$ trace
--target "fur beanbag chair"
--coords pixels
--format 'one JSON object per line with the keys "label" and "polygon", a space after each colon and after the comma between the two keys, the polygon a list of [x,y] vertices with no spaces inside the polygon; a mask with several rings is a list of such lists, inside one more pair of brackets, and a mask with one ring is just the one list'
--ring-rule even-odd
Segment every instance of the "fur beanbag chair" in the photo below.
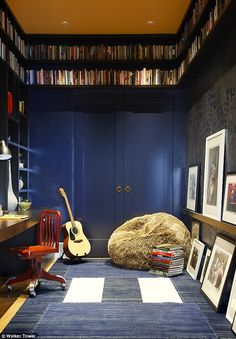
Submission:
{"label": "fur beanbag chair", "polygon": [[108,242],[108,252],[113,263],[122,267],[136,269],[150,269],[150,263],[149,258],[152,248],[158,245],[165,244],[174,244],[181,245],[185,254],[185,263],[186,265],[191,248],[191,240],[189,231],[186,227],[180,220],[173,216],[165,213],[156,213],[152,214],[136,217],[126,222],[115,230],[112,234]]}

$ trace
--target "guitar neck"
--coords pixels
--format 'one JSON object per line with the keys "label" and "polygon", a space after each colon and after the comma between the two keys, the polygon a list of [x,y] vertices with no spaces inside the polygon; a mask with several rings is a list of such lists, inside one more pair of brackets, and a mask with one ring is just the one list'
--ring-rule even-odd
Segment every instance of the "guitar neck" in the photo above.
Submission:
{"label": "guitar neck", "polygon": [[68,197],[64,197],[66,204],[68,212],[72,225],[75,227],[75,222],[71,209],[69,202],[67,198]]}

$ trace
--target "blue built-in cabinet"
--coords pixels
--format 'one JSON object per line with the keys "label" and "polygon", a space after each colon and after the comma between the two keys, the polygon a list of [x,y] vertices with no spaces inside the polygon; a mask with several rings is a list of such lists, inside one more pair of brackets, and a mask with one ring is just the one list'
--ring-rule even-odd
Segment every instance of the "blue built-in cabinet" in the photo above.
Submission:
{"label": "blue built-in cabinet", "polygon": [[90,239],[92,247],[91,256],[107,256],[107,242],[114,229],[130,218],[141,215],[161,211],[180,216],[180,209],[183,205],[184,195],[185,137],[184,119],[185,115],[185,100],[184,93],[179,91],[161,90],[100,90],[92,89],[88,90],[70,89],[36,89],[30,89],[30,134],[32,174],[31,181],[33,206],[41,208],[47,206],[59,208],[62,212],[64,222],[69,219],[63,198],[58,195],[57,190],[60,186],[65,189],[75,217],[81,221],[86,236]]}

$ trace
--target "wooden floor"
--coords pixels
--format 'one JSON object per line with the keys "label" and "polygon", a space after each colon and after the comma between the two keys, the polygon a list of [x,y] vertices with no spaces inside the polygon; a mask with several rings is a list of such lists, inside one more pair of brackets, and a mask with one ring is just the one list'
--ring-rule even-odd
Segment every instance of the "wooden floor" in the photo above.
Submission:
{"label": "wooden floor", "polygon": [[[14,284],[13,291],[9,292],[5,284],[8,277],[0,277],[0,306],[1,304],[0,311],[0,333],[6,327],[8,323],[24,302],[28,298],[29,294],[27,290],[30,280]],[[55,262],[55,259],[50,258],[45,260],[43,264],[44,269],[47,271],[50,269]]]}
{"label": "wooden floor", "polygon": [[29,281],[24,282],[15,284],[13,290],[14,291],[8,292],[6,285],[5,287],[5,280],[6,282],[7,278],[2,278],[1,276],[0,281],[0,306],[1,304],[0,313],[0,320],[2,317],[17,299],[22,293],[25,294],[27,298],[27,291],[24,292],[25,288],[26,289],[29,283]]}

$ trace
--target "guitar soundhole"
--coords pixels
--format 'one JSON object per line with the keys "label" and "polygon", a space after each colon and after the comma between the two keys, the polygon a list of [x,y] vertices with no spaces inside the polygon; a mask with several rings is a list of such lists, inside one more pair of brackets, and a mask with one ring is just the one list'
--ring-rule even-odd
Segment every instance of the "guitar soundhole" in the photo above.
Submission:
{"label": "guitar soundhole", "polygon": [[78,229],[76,227],[72,227],[72,230],[73,234],[77,234],[78,233]]}

